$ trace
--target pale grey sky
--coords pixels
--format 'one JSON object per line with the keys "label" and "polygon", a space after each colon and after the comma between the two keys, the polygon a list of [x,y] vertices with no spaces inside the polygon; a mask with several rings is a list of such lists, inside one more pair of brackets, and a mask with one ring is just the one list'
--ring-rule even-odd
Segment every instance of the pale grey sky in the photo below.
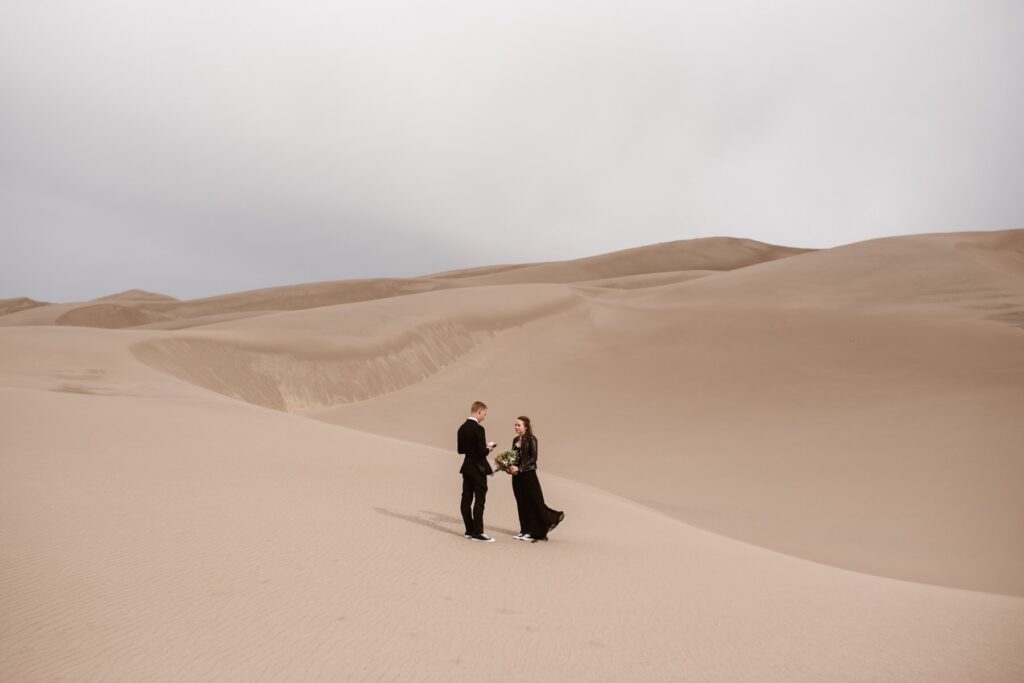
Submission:
{"label": "pale grey sky", "polygon": [[225,0],[5,1],[0,4],[0,297],[27,296],[54,301],[86,299],[136,287],[187,298],[299,282],[381,276],[409,276],[465,266],[571,258],[669,240],[726,234],[794,246],[826,247],[891,234],[1024,226],[1024,3],[1019,0],[704,0],[608,2],[542,0],[229,2]]}

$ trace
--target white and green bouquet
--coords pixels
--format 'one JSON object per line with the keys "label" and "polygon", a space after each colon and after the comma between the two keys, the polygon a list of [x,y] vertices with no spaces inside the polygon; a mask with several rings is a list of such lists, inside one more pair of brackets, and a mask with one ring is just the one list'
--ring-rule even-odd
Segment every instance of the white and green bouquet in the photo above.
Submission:
{"label": "white and green bouquet", "polygon": [[512,474],[509,470],[510,467],[518,465],[519,459],[518,453],[511,450],[505,450],[496,456],[495,462],[499,470]]}

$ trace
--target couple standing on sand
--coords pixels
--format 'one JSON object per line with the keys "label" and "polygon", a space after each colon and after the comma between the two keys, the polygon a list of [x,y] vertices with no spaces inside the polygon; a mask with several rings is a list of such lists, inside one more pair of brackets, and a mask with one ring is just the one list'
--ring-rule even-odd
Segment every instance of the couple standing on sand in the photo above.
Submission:
{"label": "couple standing on sand", "polygon": [[[548,540],[547,533],[555,528],[564,518],[565,513],[547,508],[537,474],[538,445],[528,417],[520,416],[514,424],[516,436],[512,451],[516,464],[502,468],[513,476],[512,483],[520,520],[520,532],[515,539],[534,542]],[[460,472],[463,477],[461,511],[465,526],[465,537],[476,541],[493,542],[494,538],[484,534],[483,515],[488,484],[486,478],[494,473],[487,456],[496,446],[496,442],[487,442],[482,424],[489,408],[483,402],[475,401],[470,408],[470,415],[460,427],[457,436],[458,452],[465,457]]]}

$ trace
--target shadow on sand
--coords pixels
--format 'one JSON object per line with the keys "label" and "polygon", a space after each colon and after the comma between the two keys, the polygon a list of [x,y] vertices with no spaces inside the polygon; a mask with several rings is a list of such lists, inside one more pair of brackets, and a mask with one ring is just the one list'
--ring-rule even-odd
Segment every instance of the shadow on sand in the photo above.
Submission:
{"label": "shadow on sand", "polygon": [[[428,511],[420,511],[420,515],[398,513],[381,507],[373,507],[375,512],[425,527],[442,533],[455,535],[462,538],[464,529],[463,520],[454,516]],[[519,532],[499,527],[488,526],[486,530],[512,535]]]}

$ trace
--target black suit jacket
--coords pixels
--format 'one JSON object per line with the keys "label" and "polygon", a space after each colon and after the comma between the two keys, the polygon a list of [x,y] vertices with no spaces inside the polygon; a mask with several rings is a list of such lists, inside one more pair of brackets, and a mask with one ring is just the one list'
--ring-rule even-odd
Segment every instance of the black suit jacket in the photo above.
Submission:
{"label": "black suit jacket", "polygon": [[457,435],[457,442],[458,452],[464,455],[464,460],[460,472],[465,475],[477,474],[490,475],[493,471],[486,457],[489,453],[483,426],[474,420],[468,419],[459,427]]}

